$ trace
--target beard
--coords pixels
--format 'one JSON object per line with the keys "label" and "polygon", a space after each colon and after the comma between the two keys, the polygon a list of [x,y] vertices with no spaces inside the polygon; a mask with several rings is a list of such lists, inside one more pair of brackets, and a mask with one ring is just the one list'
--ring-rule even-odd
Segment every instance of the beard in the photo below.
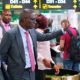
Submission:
{"label": "beard", "polygon": [[10,21],[11,20],[3,20],[4,23],[8,24]]}

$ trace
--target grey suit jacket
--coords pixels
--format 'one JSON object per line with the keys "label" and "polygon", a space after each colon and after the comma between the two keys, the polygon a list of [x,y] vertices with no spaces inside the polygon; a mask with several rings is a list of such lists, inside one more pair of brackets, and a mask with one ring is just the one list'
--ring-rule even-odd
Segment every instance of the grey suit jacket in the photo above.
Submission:
{"label": "grey suit jacket", "polygon": [[[7,61],[8,68],[8,72],[11,78],[11,80],[22,80],[22,75],[24,71],[25,63],[25,54],[23,45],[21,35],[18,27],[16,27],[10,30],[11,31],[6,32],[2,40],[0,47],[0,54],[1,58],[4,58],[7,54],[8,58],[8,63]],[[62,35],[62,31],[54,32],[50,34],[41,34],[35,31],[37,30],[34,29],[30,29],[29,31],[32,38],[33,43],[33,47],[35,55],[35,60],[37,57],[37,50],[36,52],[37,44],[37,40],[40,41],[49,40],[61,35]]]}
{"label": "grey suit jacket", "polygon": [[[1,29],[2,27],[3,33],[4,34],[6,32],[3,26],[3,25],[0,24]],[[13,25],[11,24],[9,24],[11,29],[12,27],[13,29]]]}
{"label": "grey suit jacket", "polygon": [[4,80],[4,77],[0,68],[0,80]]}

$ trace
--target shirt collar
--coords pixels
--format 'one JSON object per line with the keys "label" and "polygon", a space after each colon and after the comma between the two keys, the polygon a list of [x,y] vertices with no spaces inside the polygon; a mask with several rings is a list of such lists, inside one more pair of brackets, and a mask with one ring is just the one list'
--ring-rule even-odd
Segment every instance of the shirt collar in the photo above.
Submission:
{"label": "shirt collar", "polygon": [[[6,25],[1,19],[1,23],[4,27]],[[6,24],[9,25],[9,24],[10,23]]]}
{"label": "shirt collar", "polygon": [[27,31],[23,28],[22,28],[20,24],[18,24],[20,31],[25,33]]}

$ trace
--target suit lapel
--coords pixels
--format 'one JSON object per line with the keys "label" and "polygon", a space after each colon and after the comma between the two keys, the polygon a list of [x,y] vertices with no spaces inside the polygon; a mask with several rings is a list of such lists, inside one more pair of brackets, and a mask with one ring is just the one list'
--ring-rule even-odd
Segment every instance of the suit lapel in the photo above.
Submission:
{"label": "suit lapel", "polygon": [[31,36],[33,44],[33,48],[34,46],[35,41],[34,38],[35,40],[34,36],[32,28],[31,30],[30,28],[29,32]]}
{"label": "suit lapel", "polygon": [[33,48],[35,57],[35,60],[37,58],[36,49],[37,48],[36,41],[36,37],[33,29],[30,29],[29,32],[31,36],[33,44]]}
{"label": "suit lapel", "polygon": [[25,54],[23,44],[22,40],[19,29],[17,26],[16,37],[18,45],[18,46],[22,60],[25,62]]}
{"label": "suit lapel", "polygon": [[[22,38],[20,34],[19,28],[17,27],[16,35],[16,39],[18,44],[19,52],[20,50],[20,55],[23,61],[25,62],[25,54],[23,45]],[[34,33],[32,29],[30,29],[29,32],[31,36],[33,43],[33,47],[35,50],[35,42]]]}
{"label": "suit lapel", "polygon": [[13,28],[13,25],[11,24],[9,24],[10,28]]}

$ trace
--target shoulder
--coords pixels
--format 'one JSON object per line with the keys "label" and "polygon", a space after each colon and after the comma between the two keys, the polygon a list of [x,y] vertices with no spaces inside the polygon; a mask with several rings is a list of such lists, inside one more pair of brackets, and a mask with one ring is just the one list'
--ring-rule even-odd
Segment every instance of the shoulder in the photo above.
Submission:
{"label": "shoulder", "polygon": [[15,24],[9,23],[11,24],[9,24],[11,28],[17,27],[19,25]]}
{"label": "shoulder", "polygon": [[77,33],[77,32],[76,28],[71,27],[69,28],[73,35],[76,35]]}
{"label": "shoulder", "polygon": [[66,40],[65,39],[67,38],[68,34],[67,30],[65,33],[65,35],[64,33],[61,37],[60,35],[60,39]]}
{"label": "shoulder", "polygon": [[6,32],[6,33],[11,34],[13,35],[17,33],[19,29],[18,27],[15,27],[13,28]]}

